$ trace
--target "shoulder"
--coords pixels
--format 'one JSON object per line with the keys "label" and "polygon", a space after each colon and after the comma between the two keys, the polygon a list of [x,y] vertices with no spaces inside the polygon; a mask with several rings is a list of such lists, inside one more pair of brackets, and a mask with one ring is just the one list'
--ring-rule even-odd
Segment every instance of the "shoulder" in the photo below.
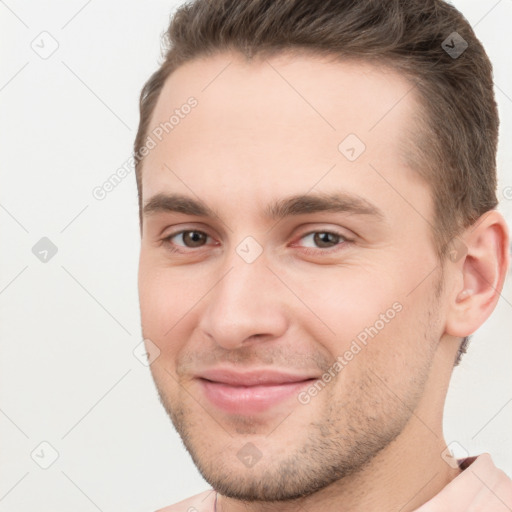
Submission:
{"label": "shoulder", "polygon": [[215,496],[215,492],[212,488],[203,492],[172,505],[158,510],[155,512],[214,512]]}

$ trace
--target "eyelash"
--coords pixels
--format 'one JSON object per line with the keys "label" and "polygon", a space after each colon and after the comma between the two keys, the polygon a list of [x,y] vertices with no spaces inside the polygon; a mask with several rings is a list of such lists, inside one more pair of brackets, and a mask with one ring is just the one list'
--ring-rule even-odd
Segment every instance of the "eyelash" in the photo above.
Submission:
{"label": "eyelash", "polygon": [[[321,230],[316,231],[311,231],[302,235],[299,239],[300,241],[307,236],[320,233],[333,235],[342,239],[343,240],[332,247],[323,249],[321,248],[301,247],[302,251],[306,254],[311,255],[315,255],[336,252],[343,250],[338,247],[345,246],[353,242],[353,239],[348,238],[344,235],[335,231]],[[183,230],[172,233],[161,240],[166,245],[168,250],[173,253],[186,254],[194,250],[194,248],[188,248],[188,250],[177,249],[175,245],[170,241],[177,236],[186,233],[199,233],[208,237],[210,236],[203,231],[191,229],[193,230]]]}

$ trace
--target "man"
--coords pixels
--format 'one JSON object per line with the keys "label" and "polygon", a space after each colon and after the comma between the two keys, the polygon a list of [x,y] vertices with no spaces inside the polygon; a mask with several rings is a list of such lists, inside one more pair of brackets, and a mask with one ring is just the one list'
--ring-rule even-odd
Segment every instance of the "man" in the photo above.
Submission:
{"label": "man", "polygon": [[149,354],[156,354],[150,368],[162,403],[198,469],[213,488],[162,511],[422,511],[512,510],[512,480],[495,466],[489,453],[457,460],[452,457],[442,433],[443,407],[450,379],[471,334],[489,317],[499,299],[509,262],[507,225],[496,209],[496,151],[498,123],[490,62],[466,20],[454,7],[440,0],[321,0],[197,0],[178,9],[168,30],[169,47],[163,63],[142,90],[140,125],[135,144],[142,233],[139,286],[143,333]]}

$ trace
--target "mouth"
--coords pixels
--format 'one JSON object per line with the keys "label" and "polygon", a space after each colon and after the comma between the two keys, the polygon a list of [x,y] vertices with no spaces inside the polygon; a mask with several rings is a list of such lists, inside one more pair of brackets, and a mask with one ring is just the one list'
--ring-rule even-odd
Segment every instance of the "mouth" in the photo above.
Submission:
{"label": "mouth", "polygon": [[308,386],[318,378],[316,377],[291,375],[285,373],[265,372],[236,373],[224,371],[216,371],[214,372],[205,372],[196,378],[206,399],[214,406],[230,414],[241,414],[245,415],[261,413],[297,396],[303,388]]}

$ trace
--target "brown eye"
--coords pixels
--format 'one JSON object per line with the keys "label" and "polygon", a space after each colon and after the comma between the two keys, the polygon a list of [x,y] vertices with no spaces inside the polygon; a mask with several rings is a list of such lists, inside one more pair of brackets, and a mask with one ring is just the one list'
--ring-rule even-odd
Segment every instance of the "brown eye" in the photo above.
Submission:
{"label": "brown eye", "polygon": [[323,231],[319,231],[315,232],[312,232],[302,237],[302,240],[306,240],[308,237],[312,241],[317,248],[329,248],[339,244],[342,240],[343,241],[347,240],[343,236],[333,232]]}
{"label": "brown eye", "polygon": [[182,238],[184,242],[187,247],[197,247],[202,245],[202,243],[206,241],[207,235],[201,232],[197,231],[186,231],[182,232],[183,237]]}
{"label": "brown eye", "polygon": [[[200,231],[192,230],[185,230],[170,235],[164,239],[165,242],[174,245],[181,247],[195,248],[200,247],[207,241],[208,235]],[[173,242],[173,239],[180,240],[180,237],[182,242],[183,243]]]}
{"label": "brown eye", "polygon": [[332,255],[340,253],[340,252],[348,249],[353,244],[354,240],[353,238],[349,238],[343,234],[335,231],[313,231],[304,234],[300,239],[298,243],[292,245],[300,248],[302,253],[312,256],[317,257]]}
{"label": "brown eye", "polygon": [[320,247],[331,247],[330,243],[331,244],[335,245],[339,242],[340,236],[334,233],[326,232],[316,232],[313,239],[315,243]]}

